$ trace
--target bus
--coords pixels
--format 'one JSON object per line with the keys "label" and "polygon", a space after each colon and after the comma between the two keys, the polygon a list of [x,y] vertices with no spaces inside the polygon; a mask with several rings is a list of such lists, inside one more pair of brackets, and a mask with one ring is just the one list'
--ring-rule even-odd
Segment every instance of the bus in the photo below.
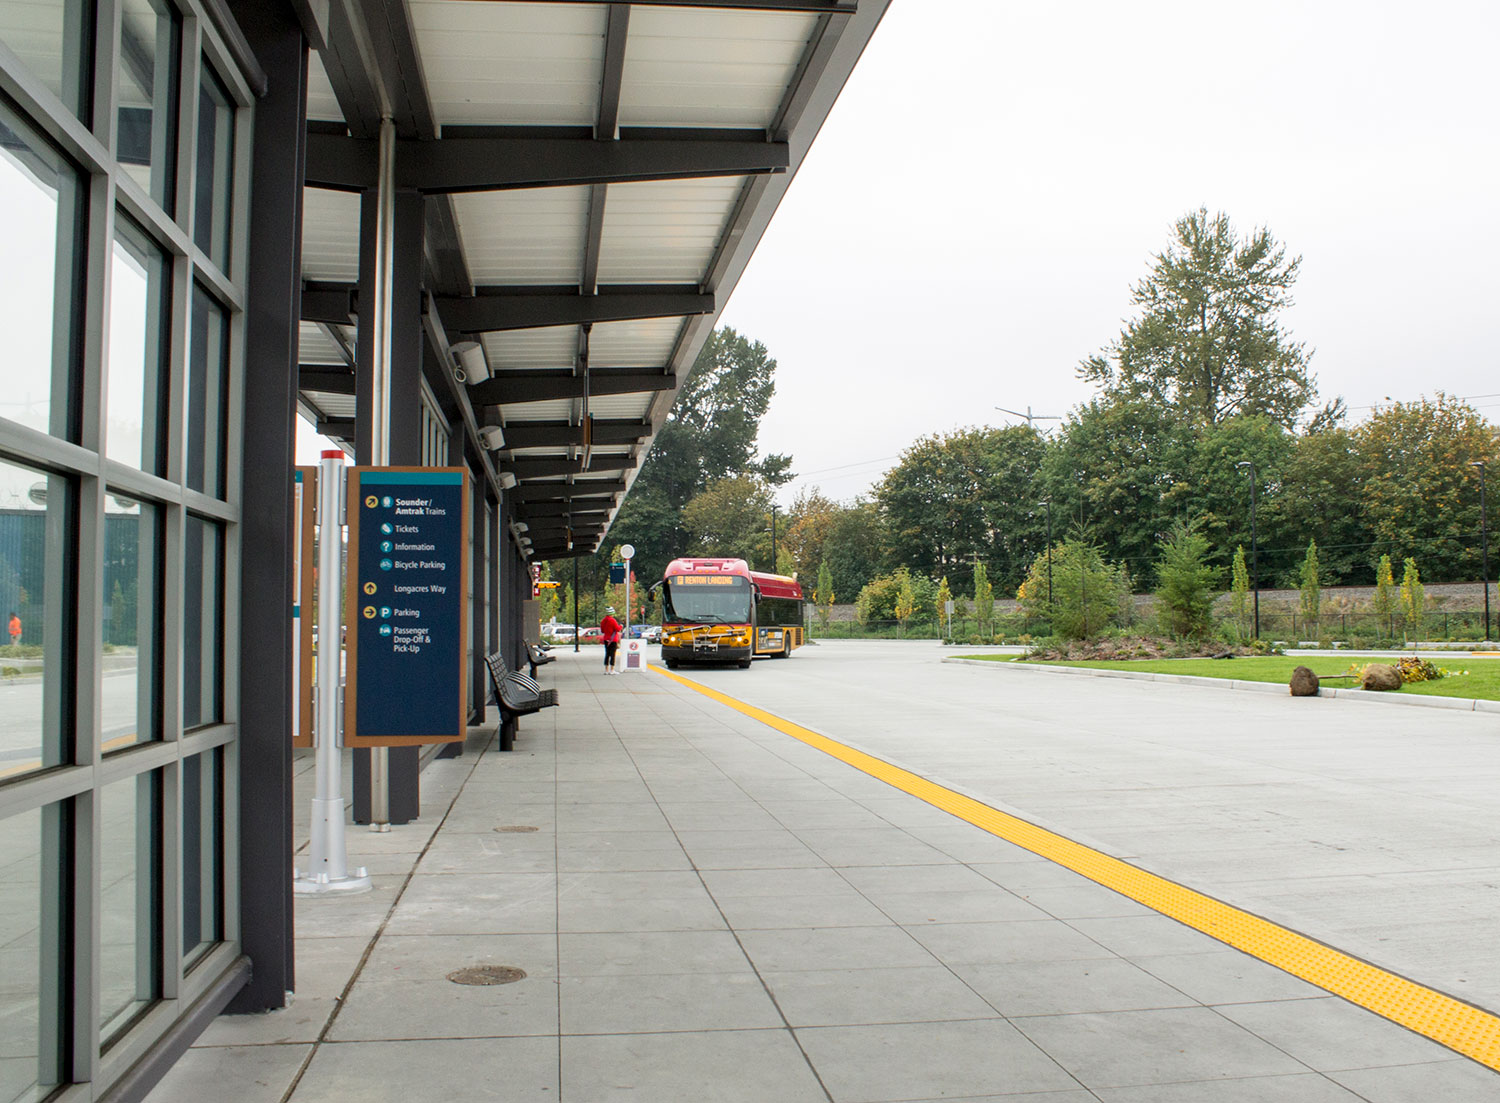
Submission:
{"label": "bus", "polygon": [[784,659],[805,642],[803,594],[795,578],[751,571],[744,559],[678,558],[667,566],[663,578],[652,590],[660,589],[663,600],[661,654],[666,667],[674,669],[682,662],[734,662],[747,669],[755,655]]}

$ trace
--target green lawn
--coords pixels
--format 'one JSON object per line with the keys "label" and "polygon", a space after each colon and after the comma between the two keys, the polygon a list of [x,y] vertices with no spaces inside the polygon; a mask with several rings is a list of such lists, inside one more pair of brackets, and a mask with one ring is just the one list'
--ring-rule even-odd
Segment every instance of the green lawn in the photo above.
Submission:
{"label": "green lawn", "polygon": [[[1264,657],[1239,657],[1225,660],[1203,659],[1165,659],[1161,660],[1052,662],[1037,665],[1073,666],[1173,674],[1287,684],[1295,666],[1306,665],[1322,678],[1343,673],[1351,663],[1377,662],[1382,660],[1365,657],[1268,656]],[[1439,680],[1405,685],[1399,692],[1403,693],[1500,701],[1500,659],[1474,657],[1460,653],[1423,655],[1440,668],[1450,671],[1452,675]],[[1356,687],[1354,679],[1333,679],[1325,684],[1330,688]],[[1016,661],[1012,655],[972,656],[990,661]]]}

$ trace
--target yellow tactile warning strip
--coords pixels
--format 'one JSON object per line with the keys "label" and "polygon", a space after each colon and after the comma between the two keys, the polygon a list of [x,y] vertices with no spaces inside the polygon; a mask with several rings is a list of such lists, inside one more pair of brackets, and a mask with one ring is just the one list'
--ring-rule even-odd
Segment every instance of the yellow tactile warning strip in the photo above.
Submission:
{"label": "yellow tactile warning strip", "polygon": [[1500,1071],[1500,1017],[1375,966],[1257,916],[1143,870],[927,780],[915,774],[654,665],[650,669],[982,829],[1135,900],[1148,907]]}

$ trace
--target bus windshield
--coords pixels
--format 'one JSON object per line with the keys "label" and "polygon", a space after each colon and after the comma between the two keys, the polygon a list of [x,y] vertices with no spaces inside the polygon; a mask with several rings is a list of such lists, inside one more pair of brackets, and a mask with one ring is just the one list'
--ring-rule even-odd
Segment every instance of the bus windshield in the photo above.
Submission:
{"label": "bus windshield", "polygon": [[750,587],[747,578],[731,575],[683,575],[667,577],[663,586],[664,604],[664,620],[704,624],[727,623],[748,623],[750,619]]}

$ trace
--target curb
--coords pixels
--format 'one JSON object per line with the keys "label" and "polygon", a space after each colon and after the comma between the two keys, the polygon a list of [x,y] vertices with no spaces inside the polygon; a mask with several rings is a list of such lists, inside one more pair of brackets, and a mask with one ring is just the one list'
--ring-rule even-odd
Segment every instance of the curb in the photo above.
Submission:
{"label": "curb", "polygon": [[[943,657],[940,662],[979,666],[1008,668],[1066,675],[1167,683],[1222,689],[1242,690],[1290,696],[1288,689],[1278,683],[1272,683],[1146,672],[1124,671],[1107,669],[1021,664],[955,657]],[[1376,704],[1392,704],[1413,707],[1438,708],[1449,710],[1500,714],[1500,701],[1424,696],[1405,696],[1345,688],[1319,689],[1320,698],[1338,698]]]}

